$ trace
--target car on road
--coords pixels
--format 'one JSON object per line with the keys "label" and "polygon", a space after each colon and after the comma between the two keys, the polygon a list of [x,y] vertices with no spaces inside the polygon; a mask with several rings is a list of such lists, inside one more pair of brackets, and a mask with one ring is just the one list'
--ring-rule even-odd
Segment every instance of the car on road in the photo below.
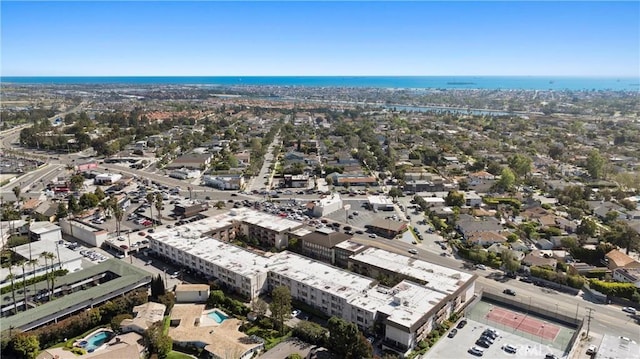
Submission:
{"label": "car on road", "polygon": [[622,311],[627,313],[635,315],[636,313],[637,312],[635,308],[631,307],[625,307],[621,309],[623,310]]}
{"label": "car on road", "polygon": [[477,264],[476,267],[476,269],[482,270],[486,270],[487,269],[486,266],[485,266],[482,264]]}
{"label": "car on road", "polygon": [[483,356],[484,352],[484,350],[475,346],[468,350],[468,354],[469,353],[476,356]]}
{"label": "car on road", "polygon": [[356,234],[360,234],[360,235],[364,234],[364,231],[360,230],[356,230],[355,232]]}
{"label": "car on road", "polygon": [[556,355],[551,353],[547,353],[545,356],[545,359],[559,359]]}
{"label": "car on road", "polygon": [[418,251],[415,249],[409,249],[408,252],[412,254],[418,254]]}
{"label": "car on road", "polygon": [[518,279],[522,282],[527,283],[532,283],[533,281],[528,277],[521,277]]}
{"label": "car on road", "polygon": [[443,244],[441,244],[440,247],[442,250],[447,250],[447,246]]}
{"label": "car on road", "polygon": [[516,296],[516,292],[514,290],[507,288],[508,289],[504,289],[503,292],[505,294],[513,296]]}
{"label": "car on road", "polygon": [[517,348],[509,344],[507,344],[502,347],[502,348],[505,352],[509,353],[514,354],[517,352]]}
{"label": "car on road", "polygon": [[465,328],[463,327],[466,326],[467,322],[467,320],[466,319],[462,319],[458,324],[456,328],[459,329]]}
{"label": "car on road", "polygon": [[455,337],[457,333],[457,330],[458,329],[454,328],[449,332],[448,337],[449,338],[453,338]]}
{"label": "car on road", "polygon": [[377,235],[375,234],[369,234],[369,236],[367,237],[372,238],[377,238]]}

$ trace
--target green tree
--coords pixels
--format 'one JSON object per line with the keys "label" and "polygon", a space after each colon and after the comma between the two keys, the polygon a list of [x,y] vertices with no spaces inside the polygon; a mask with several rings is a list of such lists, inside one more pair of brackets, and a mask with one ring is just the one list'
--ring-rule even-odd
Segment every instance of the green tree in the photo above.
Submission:
{"label": "green tree", "polygon": [[69,197],[67,206],[69,211],[75,215],[76,214],[80,213],[81,209],[81,208],[75,196],[74,195],[70,195]]}
{"label": "green tree", "polygon": [[257,298],[252,301],[251,306],[252,304],[252,311],[255,312],[258,317],[264,317],[266,313],[268,308],[268,304],[262,299],[261,298]]}
{"label": "green tree", "polygon": [[10,344],[14,352],[19,355],[19,357],[27,359],[35,359],[38,355],[40,344],[37,337],[32,334],[26,334],[22,333],[13,337]]}
{"label": "green tree", "polygon": [[279,286],[274,288],[271,294],[272,300],[269,306],[270,311],[277,328],[282,335],[284,332],[284,324],[285,320],[289,319],[291,315],[292,308],[291,303],[291,296],[289,288],[285,286]]}
{"label": "green tree", "polygon": [[576,234],[584,238],[590,237],[594,237],[596,235],[597,231],[597,225],[596,223],[593,219],[586,217],[581,220],[581,223],[577,226],[576,230]]}
{"label": "green tree", "polygon": [[100,202],[98,198],[95,194],[91,193],[84,193],[80,198],[79,203],[80,207],[84,209],[87,209],[96,207]]}
{"label": "green tree", "polygon": [[529,174],[531,170],[532,160],[527,156],[520,154],[516,154],[508,158],[508,166],[512,169],[514,174],[520,178],[524,178]]}
{"label": "green tree", "polygon": [[465,205],[465,202],[464,193],[463,193],[456,191],[450,191],[446,197],[445,202],[447,206],[456,207],[461,207]]}
{"label": "green tree", "polygon": [[12,189],[12,191],[14,194],[16,198],[16,202],[19,203],[20,201],[21,188],[18,186],[14,186]]}
{"label": "green tree", "polygon": [[69,215],[68,214],[67,206],[63,203],[62,202],[58,204],[56,214],[56,218],[58,219],[65,218]]}
{"label": "green tree", "polygon": [[79,191],[82,187],[85,179],[82,175],[78,174],[74,175],[70,178],[71,190],[75,192],[75,191]]}
{"label": "green tree", "polygon": [[122,314],[120,314],[113,317],[110,323],[111,328],[114,332],[119,333],[121,332],[121,327],[120,325],[124,319],[131,319],[134,317],[130,314],[126,313]]}
{"label": "green tree", "polygon": [[330,317],[327,327],[330,334],[329,341],[332,345],[331,350],[341,358],[350,359],[368,358],[372,357],[372,348],[361,333],[359,331],[356,325],[337,317]]}
{"label": "green tree", "polygon": [[165,294],[166,291],[164,282],[160,274],[157,275],[157,276],[152,279],[151,286],[151,298],[155,300],[160,296]]}
{"label": "green tree", "polygon": [[156,197],[154,193],[147,193],[146,198],[146,199],[150,206],[150,215],[152,219],[153,217],[153,205],[155,201]]}
{"label": "green tree", "polygon": [[402,196],[403,194],[402,190],[401,189],[397,187],[394,187],[389,190],[388,195],[393,198],[394,201],[398,199],[397,198]]}
{"label": "green tree", "polygon": [[588,157],[586,163],[586,168],[590,176],[594,179],[599,179],[603,177],[604,173],[604,169],[605,161],[598,149],[594,149],[589,152]]}
{"label": "green tree", "polygon": [[500,179],[496,182],[495,186],[499,189],[505,191],[509,191],[513,190],[515,183],[515,176],[513,172],[510,168],[506,167],[504,168],[503,168],[501,172]]}
{"label": "green tree", "polygon": [[520,267],[520,262],[516,260],[516,259],[511,250],[506,249],[501,252],[501,259],[505,269],[507,272],[512,273],[517,272]]}
{"label": "green tree", "polygon": [[169,353],[172,349],[173,342],[171,338],[163,333],[163,327],[162,322],[158,322],[153,324],[145,331],[143,336],[148,349],[150,354],[157,354],[158,358],[162,359],[166,358]]}
{"label": "green tree", "polygon": [[100,186],[97,186],[94,192],[99,201],[103,201],[102,200],[107,197],[106,196],[104,192],[101,188]]}

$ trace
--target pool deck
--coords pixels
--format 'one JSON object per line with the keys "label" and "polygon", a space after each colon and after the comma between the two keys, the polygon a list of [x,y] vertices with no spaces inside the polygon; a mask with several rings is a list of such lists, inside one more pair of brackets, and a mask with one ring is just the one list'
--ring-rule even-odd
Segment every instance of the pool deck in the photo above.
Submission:
{"label": "pool deck", "polygon": [[[126,358],[140,358],[145,348],[138,343],[142,341],[142,336],[136,333],[132,332],[124,334],[117,335],[108,342],[104,344],[97,350],[91,353],[88,353],[79,357],[69,351],[62,348],[52,348],[42,351],[37,357],[37,359],[76,359],[80,358],[89,359],[103,359]],[[84,340],[91,335],[103,330],[110,331],[105,329],[99,329],[86,336]]]}
{"label": "pool deck", "polygon": [[198,304],[176,304],[172,309],[170,319],[173,325],[169,328],[169,336],[175,341],[185,343],[193,343],[197,342],[205,344],[207,350],[214,353],[244,353],[258,345],[242,339],[247,338],[246,334],[239,331],[242,322],[237,319],[229,317],[219,324],[213,319],[207,317],[206,313],[216,310],[224,314],[224,312],[218,309],[206,310],[204,305]]}

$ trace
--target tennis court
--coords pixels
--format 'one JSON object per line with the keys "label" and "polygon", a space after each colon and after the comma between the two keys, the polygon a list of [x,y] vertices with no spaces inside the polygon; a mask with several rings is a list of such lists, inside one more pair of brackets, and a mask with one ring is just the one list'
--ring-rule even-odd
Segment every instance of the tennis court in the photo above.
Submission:
{"label": "tennis court", "polygon": [[558,326],[524,314],[511,311],[507,309],[493,306],[486,315],[486,319],[514,329],[520,331],[537,336],[546,340],[555,341],[561,328]]}

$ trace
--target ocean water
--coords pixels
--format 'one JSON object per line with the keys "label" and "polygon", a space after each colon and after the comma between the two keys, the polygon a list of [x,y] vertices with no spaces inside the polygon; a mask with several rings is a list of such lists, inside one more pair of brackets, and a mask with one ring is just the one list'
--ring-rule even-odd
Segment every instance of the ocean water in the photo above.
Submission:
{"label": "ocean water", "polygon": [[421,89],[477,89],[500,90],[587,90],[640,91],[640,79],[631,77],[546,77],[504,76],[354,76],[231,76],[224,77],[194,76],[177,76],[173,77],[163,76],[137,77],[119,76],[114,77],[0,77],[0,82],[5,83],[34,84],[92,84],[163,85],[193,85],[226,86],[232,85],[265,86],[348,87],[355,87]]}

